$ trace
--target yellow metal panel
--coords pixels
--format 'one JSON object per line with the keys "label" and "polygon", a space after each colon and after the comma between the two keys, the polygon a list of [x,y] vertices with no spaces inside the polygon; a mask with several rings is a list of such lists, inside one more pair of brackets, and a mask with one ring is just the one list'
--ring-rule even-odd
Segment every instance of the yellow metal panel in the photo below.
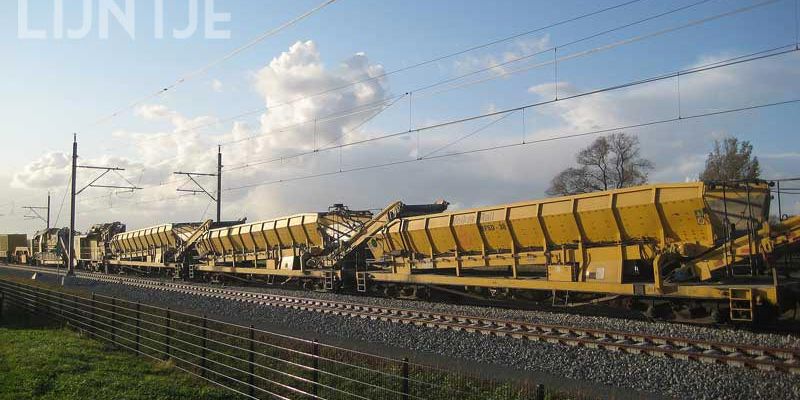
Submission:
{"label": "yellow metal panel", "polygon": [[246,251],[250,252],[256,250],[256,244],[253,236],[252,231],[254,227],[253,225],[246,225],[241,227],[241,239],[242,245]]}
{"label": "yellow metal panel", "polygon": [[574,275],[574,267],[570,265],[549,265],[547,268],[547,277],[548,281],[565,282],[572,282]]}
{"label": "yellow metal panel", "polygon": [[576,208],[577,216],[585,237],[586,241],[596,243],[609,242],[613,242],[617,241],[619,236],[613,211],[610,207],[611,196],[605,193],[598,196],[580,198],[576,199]]}
{"label": "yellow metal panel", "polygon": [[263,251],[268,249],[268,246],[265,235],[263,233],[263,228],[265,224],[263,223],[257,223],[251,226],[251,231],[254,241],[254,246],[257,251]]}
{"label": "yellow metal panel", "polygon": [[483,252],[483,240],[477,225],[477,212],[471,212],[469,213],[465,213],[455,214],[453,217],[453,230],[457,238],[460,249],[458,250],[465,252]]}
{"label": "yellow metal panel", "polygon": [[[278,234],[277,221],[269,221],[264,223],[263,228],[263,232],[266,233],[267,241],[270,248],[283,247],[285,246]],[[288,242],[290,244],[292,243]]]}
{"label": "yellow metal panel", "polygon": [[281,219],[276,221],[275,229],[282,247],[291,247],[295,244],[295,240],[292,235],[289,229],[289,219]]}
{"label": "yellow metal panel", "polygon": [[296,243],[301,244],[310,244],[309,241],[310,241],[304,229],[303,224],[303,216],[296,216],[288,219],[289,223],[289,228],[290,232]]}
{"label": "yellow metal panel", "polygon": [[539,248],[543,246],[544,240],[544,234],[539,226],[538,217],[538,204],[532,204],[523,206],[511,207],[509,212],[510,226],[517,242],[517,246],[521,248]]}
{"label": "yellow metal panel", "polygon": [[427,233],[425,229],[426,221],[425,217],[420,219],[409,220],[406,226],[406,230],[409,243],[414,251],[429,255],[433,252],[430,241],[428,240]]}
{"label": "yellow metal panel", "polygon": [[656,239],[660,237],[660,228],[657,222],[659,217],[658,212],[653,202],[653,193],[651,187],[638,190],[627,190],[616,193],[616,208],[622,230],[622,239],[626,240],[648,238]]}
{"label": "yellow metal panel", "polygon": [[402,220],[395,220],[387,226],[386,230],[387,234],[387,238],[391,248],[398,249],[402,249],[406,247],[403,241],[401,236],[402,224]]}
{"label": "yellow metal panel", "polygon": [[552,243],[557,245],[577,242],[581,240],[581,236],[576,225],[572,209],[572,199],[566,198],[566,199],[543,203],[542,206],[542,219],[548,236]]}
{"label": "yellow metal panel", "polygon": [[457,248],[450,227],[450,215],[445,215],[443,216],[433,216],[428,219],[428,230],[430,234],[434,249],[438,252],[442,253],[447,252],[454,252]]}
{"label": "yellow metal panel", "polygon": [[235,250],[233,246],[229,237],[231,233],[227,227],[219,231],[219,238],[220,244],[222,248],[225,253],[233,252]]}
{"label": "yellow metal panel", "polygon": [[714,244],[710,221],[706,215],[705,204],[702,197],[702,187],[694,186],[686,187],[668,187],[660,188],[658,194],[659,204],[667,222],[665,229],[668,236],[679,242],[696,243],[710,247]]}
{"label": "yellow metal panel", "polygon": [[487,247],[487,251],[511,250],[513,240],[508,226],[506,222],[506,208],[500,208],[482,211],[479,214],[480,221],[479,225],[482,232]]}

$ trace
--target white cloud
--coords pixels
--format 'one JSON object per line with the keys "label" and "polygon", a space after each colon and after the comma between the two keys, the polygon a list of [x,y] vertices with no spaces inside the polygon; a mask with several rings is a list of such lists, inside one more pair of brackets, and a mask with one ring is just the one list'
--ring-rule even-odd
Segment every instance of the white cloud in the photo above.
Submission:
{"label": "white cloud", "polygon": [[212,90],[218,93],[220,93],[222,92],[224,88],[224,84],[219,80],[218,79],[214,79],[211,84]]}
{"label": "white cloud", "polygon": [[454,65],[455,71],[459,74],[465,74],[488,68],[492,69],[486,72],[495,75],[502,75],[515,67],[519,67],[522,62],[531,61],[531,56],[544,50],[551,48],[550,38],[549,33],[540,37],[514,40],[510,44],[506,45],[504,50],[498,53],[494,52],[478,55],[471,53],[455,60]]}
{"label": "white cloud", "polygon": [[21,188],[49,189],[50,188],[59,187],[65,183],[66,179],[70,172],[71,161],[69,156],[60,152],[51,152],[46,154],[24,167],[22,171],[15,174],[11,183],[12,187]]}

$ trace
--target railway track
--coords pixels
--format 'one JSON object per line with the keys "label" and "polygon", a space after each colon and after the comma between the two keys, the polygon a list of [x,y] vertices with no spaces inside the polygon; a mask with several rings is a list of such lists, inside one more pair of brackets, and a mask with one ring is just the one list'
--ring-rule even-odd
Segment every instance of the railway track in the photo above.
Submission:
{"label": "railway track", "polygon": [[[605,330],[487,318],[391,307],[386,307],[347,302],[315,299],[210,287],[134,277],[85,272],[76,272],[77,277],[108,283],[122,284],[148,289],[168,291],[242,302],[343,316],[354,317],[435,328],[469,332],[570,346],[576,346],[610,351],[653,356],[774,371],[782,371],[800,375],[800,350],[737,344]],[[51,269],[25,267],[3,266],[6,268],[53,274],[58,272]]]}

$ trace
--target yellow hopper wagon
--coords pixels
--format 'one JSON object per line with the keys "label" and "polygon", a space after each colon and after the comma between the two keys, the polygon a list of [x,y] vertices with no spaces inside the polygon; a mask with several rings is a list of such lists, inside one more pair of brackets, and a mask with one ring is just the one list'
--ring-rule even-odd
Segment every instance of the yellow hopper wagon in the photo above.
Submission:
{"label": "yellow hopper wagon", "polygon": [[795,305],[796,281],[779,282],[776,266],[782,254],[796,249],[800,243],[800,217],[791,218],[774,225],[769,224],[770,186],[765,183],[712,184],[694,182],[674,184],[659,184],[396,219],[389,221],[367,241],[373,260],[365,271],[357,273],[361,290],[372,289],[437,287],[516,296],[543,294],[568,299],[584,298],[594,301],[621,297],[684,300],[688,308],[705,307],[708,312],[727,309],[732,319],[753,320],[756,309],[781,310]]}
{"label": "yellow hopper wagon", "polygon": [[106,265],[109,270],[134,269],[150,272],[174,273],[178,276],[184,270],[184,266],[191,261],[191,253],[198,238],[212,226],[211,220],[205,222],[185,223],[172,223],[116,234],[111,240],[110,246],[112,255],[106,259]]}
{"label": "yellow hopper wagon", "polygon": [[396,201],[385,210],[377,214],[364,210],[352,210],[341,204],[334,204],[326,212],[307,213],[210,230],[202,235],[196,246],[201,261],[193,267],[192,275],[199,273],[205,277],[234,276],[241,278],[265,280],[270,283],[286,283],[299,280],[307,288],[334,290],[343,282],[355,279],[354,266],[366,262],[365,240],[384,226],[391,218],[443,210],[447,204],[421,205],[407,205]]}

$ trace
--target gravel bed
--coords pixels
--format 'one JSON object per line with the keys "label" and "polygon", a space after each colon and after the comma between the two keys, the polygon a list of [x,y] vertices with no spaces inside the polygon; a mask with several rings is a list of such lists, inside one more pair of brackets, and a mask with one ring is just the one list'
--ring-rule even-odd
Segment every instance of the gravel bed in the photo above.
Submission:
{"label": "gravel bed", "polygon": [[743,344],[800,349],[800,335],[762,333],[741,330],[665,322],[636,320],[601,316],[594,316],[560,312],[531,310],[519,310],[408,300],[403,300],[364,296],[357,296],[319,292],[302,291],[285,289],[228,286],[227,289],[238,289],[255,292],[312,298],[400,308],[409,308],[453,314],[490,318],[598,329],[615,330],[633,333],[648,334],[691,339],[716,341],[726,343]]}
{"label": "gravel bed", "polygon": [[[450,359],[478,361],[485,365],[528,371],[534,376],[538,373],[554,375],[566,380],[584,381],[602,388],[615,387],[620,388],[602,397],[629,398],[646,398],[657,397],[711,399],[773,399],[800,398],[800,378],[785,373],[759,371],[741,368],[604,351],[493,337],[463,332],[446,331],[379,321],[341,317],[312,312],[274,308],[258,307],[248,304],[163,291],[145,290],[122,285],[93,282],[76,279],[70,282],[70,286],[102,294],[195,313],[199,312],[233,322],[254,324],[265,329],[279,327],[298,336],[304,336],[309,332],[325,341],[329,338],[338,338],[342,342],[358,342],[361,350],[372,351],[383,346],[392,346],[410,351],[441,355]],[[573,319],[584,320],[573,316],[551,316],[571,324]],[[383,299],[367,299],[382,304],[403,304]],[[624,321],[605,321],[620,329]],[[474,308],[475,312],[491,312],[485,309]],[[437,303],[427,307],[448,307]],[[639,394],[619,394],[638,390]],[[502,309],[502,313],[517,313]],[[415,307],[423,304],[415,302]],[[659,329],[676,328],[671,326]]]}

